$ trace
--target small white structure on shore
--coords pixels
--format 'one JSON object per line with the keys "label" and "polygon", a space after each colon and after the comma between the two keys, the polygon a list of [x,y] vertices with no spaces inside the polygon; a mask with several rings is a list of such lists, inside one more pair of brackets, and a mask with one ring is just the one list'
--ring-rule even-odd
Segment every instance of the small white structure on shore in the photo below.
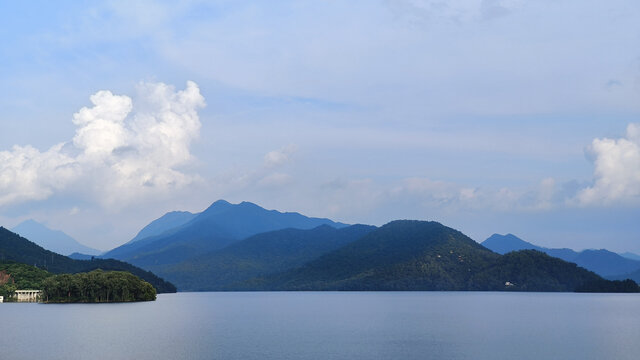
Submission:
{"label": "small white structure on shore", "polygon": [[0,303],[3,303],[3,296],[0,296]]}
{"label": "small white structure on shore", "polygon": [[17,296],[17,302],[36,302],[40,299],[41,290],[16,290],[15,292]]}

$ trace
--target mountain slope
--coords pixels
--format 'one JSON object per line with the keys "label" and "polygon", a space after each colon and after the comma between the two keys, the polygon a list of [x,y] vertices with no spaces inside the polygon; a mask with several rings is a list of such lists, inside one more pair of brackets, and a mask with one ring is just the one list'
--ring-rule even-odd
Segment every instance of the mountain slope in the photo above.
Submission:
{"label": "mountain slope", "polygon": [[129,243],[132,243],[148,237],[160,235],[166,231],[179,227],[187,223],[198,215],[184,211],[174,211],[165,214],[161,217],[151,222],[141,230],[138,233]]}
{"label": "mountain slope", "polygon": [[488,250],[458,231],[444,226],[436,222],[410,221],[402,220],[389,223],[354,242],[323,256],[297,269],[271,277],[262,282],[251,283],[247,286],[264,286],[268,288],[308,290],[463,290],[472,273],[480,270],[500,256]]}
{"label": "mountain slope", "polygon": [[[592,272],[582,268],[573,263],[558,259],[536,250],[519,250],[521,251],[510,252],[502,256],[490,266],[473,275],[470,284],[472,290],[483,290],[496,291],[505,289],[519,291],[574,291],[586,284],[602,280],[599,276]],[[506,286],[507,281],[510,285]]]}
{"label": "mountain slope", "polygon": [[86,272],[97,269],[101,269],[106,271],[113,270],[127,271],[139,277],[152,284],[159,293],[166,292],[175,292],[176,289],[174,285],[163,280],[152,273],[141,269],[130,264],[116,260],[110,259],[106,260],[102,259],[96,259],[91,261],[75,260],[70,258],[45,249],[38,245],[0,226],[0,261],[13,261],[35,266],[56,274]]}
{"label": "mountain slope", "polygon": [[434,222],[410,221],[403,220],[392,222],[339,249],[326,254],[298,268],[261,279],[257,278],[243,283],[243,289],[294,290],[503,290],[526,291],[573,291],[587,284],[603,282],[597,286],[611,284],[592,272],[534,250],[526,250],[500,255],[490,251],[458,231]]}
{"label": "mountain slope", "polygon": [[49,229],[48,227],[33,220],[26,220],[10,230],[24,237],[29,239],[44,248],[57,253],[65,255],[69,255],[75,252],[91,255],[97,255],[101,253],[101,251],[91,248],[80,243],[62,231]]}
{"label": "mountain slope", "polygon": [[238,204],[232,204],[220,199],[190,221],[179,227],[166,231],[160,235],[149,237],[119,247],[103,255],[104,259],[110,257],[127,261],[144,268],[161,265],[174,264],[199,255],[222,248],[255,234],[288,228],[311,229],[321,225],[328,225],[338,228],[347,226],[327,219],[310,218],[297,213],[283,213],[273,210],[266,210],[254,204],[246,202]]}
{"label": "mountain slope", "polygon": [[577,257],[572,260],[580,266],[595,272],[602,276],[609,276],[619,274],[630,273],[636,270],[640,269],[640,261],[633,260],[625,258],[617,254],[603,249],[598,250],[585,250],[579,253]]}
{"label": "mountain slope", "polygon": [[365,235],[376,228],[372,226],[355,225],[340,229],[336,229],[327,225],[323,225],[310,230],[292,229],[284,229],[258,234],[224,248],[196,258],[185,261],[169,267],[151,267],[152,270],[174,283],[183,291],[196,290],[200,291],[223,290],[233,289],[235,283],[256,277],[268,275],[297,267],[326,253],[341,247]]}
{"label": "mountain slope", "polygon": [[513,251],[528,249],[538,250],[554,257],[570,262],[575,263],[579,266],[596,273],[601,276],[609,276],[627,273],[640,269],[640,261],[625,258],[617,254],[604,249],[598,250],[585,250],[580,252],[576,252],[570,249],[551,249],[537,246],[522,240],[511,234],[505,235],[494,234],[481,244],[493,251],[503,254]]}

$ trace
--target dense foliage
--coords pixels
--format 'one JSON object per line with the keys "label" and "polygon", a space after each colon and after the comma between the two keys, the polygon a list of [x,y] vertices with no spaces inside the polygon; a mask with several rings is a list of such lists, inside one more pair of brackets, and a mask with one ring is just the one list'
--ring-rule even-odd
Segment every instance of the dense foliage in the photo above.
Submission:
{"label": "dense foliage", "polygon": [[13,262],[0,262],[0,296],[3,296],[8,302],[13,297],[15,290],[22,289],[41,289],[42,283],[46,278],[53,274],[29,265]]}
{"label": "dense foliage", "polygon": [[176,292],[176,287],[172,284],[163,280],[152,273],[118,260],[110,259],[76,260],[70,258],[47,250],[28,240],[0,226],[0,261],[12,261],[32,265],[55,274],[88,272],[97,269],[119,271],[127,271],[139,277],[153,285],[159,293]]}
{"label": "dense foliage", "polygon": [[585,283],[579,286],[576,290],[576,292],[593,292],[622,293],[636,293],[640,292],[640,288],[637,283],[630,279],[610,281],[602,279],[598,279],[593,281]]}
{"label": "dense foliage", "polygon": [[148,283],[127,272],[117,271],[105,272],[101,270],[95,270],[88,273],[70,274],[62,274],[49,277],[42,282],[42,301],[52,303],[63,303],[82,302],[86,303],[101,302],[121,302],[144,301],[151,301],[156,299],[156,290]]}

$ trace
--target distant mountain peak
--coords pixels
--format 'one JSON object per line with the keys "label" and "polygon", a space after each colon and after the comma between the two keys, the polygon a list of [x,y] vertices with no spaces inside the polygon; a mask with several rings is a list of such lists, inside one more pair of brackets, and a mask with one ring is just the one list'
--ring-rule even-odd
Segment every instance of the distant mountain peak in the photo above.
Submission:
{"label": "distant mountain peak", "polygon": [[91,248],[80,243],[70,236],[60,230],[55,230],[51,229],[45,225],[32,219],[27,219],[11,229],[11,231],[15,232],[46,249],[63,255],[67,255],[76,252],[92,255],[99,255],[101,251]]}
{"label": "distant mountain peak", "polygon": [[501,254],[505,254],[512,251],[527,250],[535,250],[542,251],[542,248],[530,243],[525,241],[514,235],[510,233],[504,235],[495,233],[481,243],[483,246],[497,253]]}
{"label": "distant mountain peak", "polygon": [[235,205],[225,200],[221,199],[214,202],[200,214],[213,213],[221,212],[233,207]]}
{"label": "distant mountain peak", "polygon": [[38,226],[45,226],[38,222],[33,219],[28,219],[23,221],[18,225],[27,224],[32,224]]}

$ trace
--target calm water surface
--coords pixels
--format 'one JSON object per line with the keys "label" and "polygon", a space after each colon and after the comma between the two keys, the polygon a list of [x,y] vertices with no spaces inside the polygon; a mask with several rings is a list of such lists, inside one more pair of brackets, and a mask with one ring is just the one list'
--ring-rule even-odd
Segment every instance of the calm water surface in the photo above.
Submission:
{"label": "calm water surface", "polygon": [[636,359],[640,358],[640,296],[625,294],[586,294],[431,292],[374,292],[362,293],[266,292],[262,293],[186,293],[159,295],[157,302],[126,304],[82,304],[60,305],[30,304],[0,304],[0,359],[310,359]]}

